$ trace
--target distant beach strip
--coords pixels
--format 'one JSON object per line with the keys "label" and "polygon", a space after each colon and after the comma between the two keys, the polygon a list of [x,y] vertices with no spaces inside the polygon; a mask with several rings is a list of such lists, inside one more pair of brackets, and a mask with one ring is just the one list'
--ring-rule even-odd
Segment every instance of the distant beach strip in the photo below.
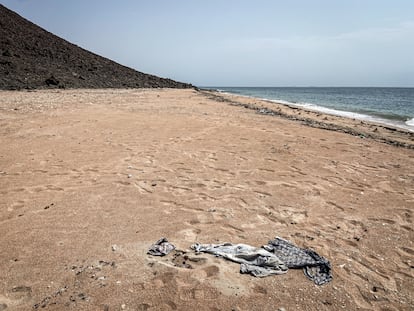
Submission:
{"label": "distant beach strip", "polygon": [[333,115],[362,120],[380,123],[414,132],[414,88],[390,88],[368,87],[207,87],[221,92],[262,99],[292,106],[302,107],[311,110]]}

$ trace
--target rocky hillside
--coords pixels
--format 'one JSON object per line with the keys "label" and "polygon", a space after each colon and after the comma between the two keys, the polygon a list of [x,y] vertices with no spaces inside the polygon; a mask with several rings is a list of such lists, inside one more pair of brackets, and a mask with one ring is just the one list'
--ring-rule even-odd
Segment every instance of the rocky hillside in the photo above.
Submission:
{"label": "rocky hillside", "polygon": [[46,88],[152,88],[157,87],[180,88],[190,88],[192,85],[142,73],[85,50],[47,31],[25,19],[0,4],[0,89],[23,89]]}

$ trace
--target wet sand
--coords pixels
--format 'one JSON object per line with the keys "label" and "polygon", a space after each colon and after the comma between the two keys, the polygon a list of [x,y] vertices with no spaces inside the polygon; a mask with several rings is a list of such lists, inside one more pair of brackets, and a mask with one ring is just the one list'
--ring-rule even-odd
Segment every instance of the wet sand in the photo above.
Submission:
{"label": "wet sand", "polygon": [[[278,310],[412,310],[414,306],[414,239],[413,224],[414,194],[414,154],[412,133],[355,120],[340,118],[252,99],[195,90],[146,89],[140,90],[71,90],[23,92],[0,91],[0,310]],[[239,273],[239,265],[207,254],[195,255],[189,248],[194,242],[209,243],[233,242],[260,246],[276,236],[284,237],[301,247],[309,247],[331,261],[334,280],[325,286],[316,286],[299,270],[291,270],[285,275],[257,278]],[[165,235],[179,250],[164,257],[151,257],[145,253],[150,245]]]}

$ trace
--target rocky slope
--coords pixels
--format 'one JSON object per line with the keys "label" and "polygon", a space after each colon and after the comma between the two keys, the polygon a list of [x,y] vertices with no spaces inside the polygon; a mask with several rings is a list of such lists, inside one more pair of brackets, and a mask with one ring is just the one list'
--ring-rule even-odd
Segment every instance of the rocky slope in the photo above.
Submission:
{"label": "rocky slope", "polygon": [[190,88],[192,85],[142,73],[90,52],[79,47],[47,31],[25,19],[0,4],[0,89],[64,88],[150,88],[157,87],[180,88]]}

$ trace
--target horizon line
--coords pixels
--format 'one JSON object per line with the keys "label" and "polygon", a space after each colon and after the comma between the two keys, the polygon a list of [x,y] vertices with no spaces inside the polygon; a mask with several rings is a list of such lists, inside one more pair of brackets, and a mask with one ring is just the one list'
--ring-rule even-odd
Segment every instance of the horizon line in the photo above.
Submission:
{"label": "horizon line", "polygon": [[414,86],[222,86],[217,86],[219,85],[211,86],[198,86],[197,84],[197,87],[204,88],[252,88],[414,88]]}

